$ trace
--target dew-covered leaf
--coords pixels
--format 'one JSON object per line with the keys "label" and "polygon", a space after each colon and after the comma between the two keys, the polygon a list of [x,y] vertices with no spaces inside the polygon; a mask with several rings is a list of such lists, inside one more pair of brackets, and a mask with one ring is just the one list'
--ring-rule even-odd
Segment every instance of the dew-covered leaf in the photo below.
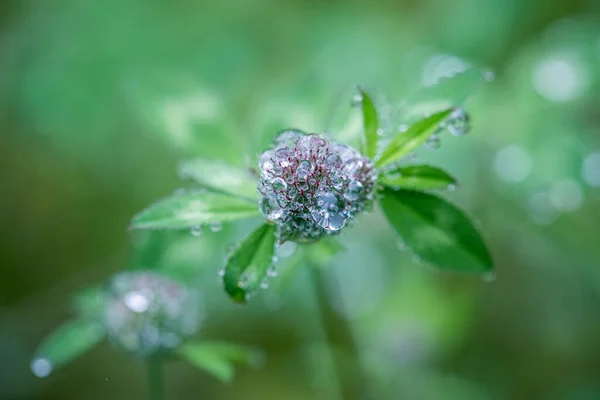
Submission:
{"label": "dew-covered leaf", "polygon": [[188,342],[176,350],[178,354],[193,365],[220,380],[224,382],[231,382],[235,373],[235,363],[239,364],[255,366],[261,362],[262,355],[259,351],[253,348],[235,344],[223,342]]}
{"label": "dew-covered leaf", "polygon": [[275,225],[263,224],[247,237],[232,253],[229,257],[226,263],[223,279],[225,290],[234,301],[239,302],[245,302],[247,294],[253,292],[259,288],[262,280],[266,278],[268,269],[272,263],[275,250]]}
{"label": "dew-covered leaf", "polygon": [[374,103],[368,94],[368,93],[361,89],[360,92],[362,99],[361,103],[362,107],[363,122],[365,145],[365,155],[371,158],[375,156],[377,148],[378,132],[378,118]]}
{"label": "dew-covered leaf", "polygon": [[457,183],[455,179],[447,173],[439,168],[427,165],[408,165],[410,166],[398,167],[386,172],[380,179],[380,182],[388,186],[419,190],[434,189],[446,189],[451,188]]}
{"label": "dew-covered leaf", "polygon": [[78,319],[64,323],[60,326],[48,336],[44,340],[38,348],[31,364],[32,372],[39,377],[44,377],[48,375],[55,369],[65,365],[88,350],[100,341],[104,337],[105,333],[103,328],[99,323],[91,321]]}
{"label": "dew-covered leaf", "polygon": [[405,131],[394,136],[384,150],[381,156],[376,163],[376,167],[381,167],[397,160],[414,150],[422,144],[435,132],[440,128],[440,124],[448,117],[453,110],[451,109],[446,109],[421,120],[413,124]]}
{"label": "dew-covered leaf", "polygon": [[484,81],[485,71],[480,68],[472,68],[448,78],[441,78],[436,84],[421,88],[409,97],[401,111],[404,118],[408,122],[423,118],[423,116],[439,112],[449,108],[462,106]]}
{"label": "dew-covered leaf", "polygon": [[406,246],[419,258],[443,269],[468,272],[484,272],[492,269],[492,260],[489,252],[479,233],[462,211],[443,199],[431,194],[409,190],[394,190],[386,186],[381,192],[380,204],[389,222],[399,235]]}
{"label": "dew-covered leaf", "polygon": [[253,216],[260,215],[257,204],[246,199],[225,194],[203,191],[199,191],[170,197],[156,203],[133,217],[130,227],[132,229],[168,229],[189,228],[209,224],[226,222],[248,218]]}
{"label": "dew-covered leaf", "polygon": [[179,170],[182,177],[190,178],[206,188],[254,200],[258,200],[257,181],[248,171],[230,165],[221,161],[208,160],[201,158],[185,161],[181,163]]}

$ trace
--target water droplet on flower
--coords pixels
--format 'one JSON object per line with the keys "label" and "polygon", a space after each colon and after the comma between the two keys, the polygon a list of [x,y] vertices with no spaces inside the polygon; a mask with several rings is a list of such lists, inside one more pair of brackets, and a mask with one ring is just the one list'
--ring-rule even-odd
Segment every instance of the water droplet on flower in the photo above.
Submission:
{"label": "water droplet on flower", "polygon": [[134,312],[139,313],[143,312],[147,310],[150,304],[149,299],[143,294],[136,291],[132,291],[125,294],[123,299],[125,304],[128,308]]}
{"label": "water droplet on flower", "polygon": [[457,108],[450,114],[449,118],[446,123],[446,127],[451,134],[455,136],[461,136],[466,134],[470,129],[470,118],[466,111],[461,108]]}
{"label": "water droplet on flower", "polygon": [[306,134],[304,132],[296,129],[287,129],[278,133],[273,141],[275,145],[281,145],[289,147],[293,147],[298,139]]}
{"label": "water droplet on flower", "polygon": [[278,220],[283,214],[283,210],[274,197],[270,196],[266,196],[261,200],[260,207],[261,211],[265,217],[269,220]]}
{"label": "water droplet on flower", "polygon": [[296,170],[296,176],[297,176],[299,180],[306,180],[308,176],[311,172],[312,166],[309,160],[301,160],[299,164],[297,169]]}
{"label": "water droplet on flower", "polygon": [[275,154],[275,158],[276,162],[278,162],[281,167],[286,167],[291,164],[290,163],[288,159],[290,155],[290,151],[287,147],[283,147],[276,150]]}
{"label": "water droplet on flower", "polygon": [[31,369],[33,374],[40,378],[47,377],[52,371],[53,367],[51,363],[48,359],[44,358],[40,358],[34,360],[31,364]]}
{"label": "water droplet on flower", "polygon": [[344,196],[347,200],[352,201],[354,201],[358,199],[362,193],[364,188],[362,184],[357,180],[349,182],[345,192],[344,191]]}
{"label": "water droplet on flower", "polygon": [[350,100],[350,106],[353,108],[357,108],[362,106],[363,98],[362,94],[358,93],[354,95],[353,95]]}
{"label": "water droplet on flower", "polygon": [[203,231],[203,229],[201,225],[196,225],[191,227],[190,232],[193,236],[198,236],[202,235]]}
{"label": "water droplet on flower", "polygon": [[287,188],[287,184],[285,180],[279,177],[275,178],[271,181],[271,187],[276,191],[282,191],[286,189]]}
{"label": "water droplet on flower", "polygon": [[274,165],[273,158],[274,155],[272,150],[268,150],[261,154],[261,155],[259,159],[259,167],[263,173],[268,172],[272,170]]}
{"label": "water droplet on flower", "polygon": [[315,204],[311,212],[312,217],[322,228],[333,231],[336,231],[340,229],[346,224],[347,218],[346,214],[344,212],[344,201],[340,195],[332,192],[326,192],[318,195],[316,198]]}
{"label": "water droplet on flower", "polygon": [[342,165],[342,160],[340,156],[336,154],[332,153],[331,153],[326,156],[325,161],[325,165],[331,168],[335,168],[337,169],[341,167]]}

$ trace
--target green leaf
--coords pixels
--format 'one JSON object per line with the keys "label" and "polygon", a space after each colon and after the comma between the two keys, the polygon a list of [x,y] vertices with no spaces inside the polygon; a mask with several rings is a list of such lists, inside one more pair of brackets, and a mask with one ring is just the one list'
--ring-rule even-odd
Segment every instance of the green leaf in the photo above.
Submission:
{"label": "green leaf", "polygon": [[378,126],[378,116],[373,102],[369,95],[364,90],[360,89],[360,91],[362,98],[362,103],[363,123],[365,139],[365,151],[367,156],[371,158],[375,156],[377,148],[378,132],[377,134]]}
{"label": "green leaf", "polygon": [[253,216],[260,215],[257,204],[248,200],[224,194],[204,191],[173,196],[158,202],[133,217],[130,227],[132,229],[168,229],[189,228],[206,224],[226,222],[248,218]]}
{"label": "green leaf", "polygon": [[478,68],[472,68],[448,78],[441,78],[437,84],[421,88],[408,98],[406,105],[402,108],[401,113],[408,121],[422,118],[425,115],[436,113],[449,108],[462,106],[484,81],[485,70]]}
{"label": "green leaf", "polygon": [[489,252],[480,235],[463,212],[445,200],[431,194],[408,190],[394,190],[386,186],[381,192],[380,204],[387,219],[400,236],[404,243],[421,259],[444,269],[469,272],[484,272],[492,269],[492,261]]}
{"label": "green leaf", "polygon": [[190,342],[185,344],[177,349],[178,354],[193,365],[212,375],[216,378],[224,382],[229,382],[233,379],[235,371],[234,367],[234,363],[243,364],[253,366],[257,365],[261,359],[261,353],[255,349],[244,346],[222,342],[206,342]]}
{"label": "green leaf", "polygon": [[414,150],[427,140],[434,132],[440,128],[440,125],[444,120],[454,109],[446,109],[421,120],[409,127],[405,132],[397,134],[390,142],[384,150],[376,165],[378,168],[393,162]]}
{"label": "green leaf", "polygon": [[272,262],[275,250],[275,226],[268,224],[263,224],[252,233],[236,248],[228,259],[225,267],[224,282],[225,289],[232,299],[237,302],[246,302],[246,295],[258,289],[262,280],[266,277],[268,269]]}
{"label": "green leaf", "polygon": [[105,333],[103,327],[98,323],[85,320],[73,320],[63,324],[53,332],[41,343],[31,364],[32,372],[39,377],[44,377],[50,374],[52,370],[65,365],[72,360],[81,355],[95,345],[103,338]]}
{"label": "green leaf", "polygon": [[78,315],[87,318],[87,319],[98,320],[102,317],[104,310],[106,298],[105,292],[101,285],[95,285],[75,292],[71,297],[71,301],[74,308]]}
{"label": "green leaf", "polygon": [[253,200],[254,201],[258,200],[257,181],[248,171],[235,167],[221,161],[215,161],[199,158],[182,162],[179,169],[181,176],[190,178],[206,188]]}
{"label": "green leaf", "polygon": [[455,179],[444,171],[435,167],[427,165],[412,165],[408,166],[400,167],[385,172],[380,179],[381,183],[390,186],[403,188],[420,190],[431,189],[446,189],[451,187],[457,183]]}

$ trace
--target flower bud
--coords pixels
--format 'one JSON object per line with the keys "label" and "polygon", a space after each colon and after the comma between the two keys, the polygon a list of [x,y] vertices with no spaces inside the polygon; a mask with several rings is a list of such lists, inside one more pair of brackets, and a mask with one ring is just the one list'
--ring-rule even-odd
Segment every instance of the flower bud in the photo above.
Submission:
{"label": "flower bud", "polygon": [[371,161],[350,146],[336,143],[321,135],[312,134],[306,135],[298,130],[284,130],[274,139],[274,147],[262,153],[259,159],[259,165],[261,176],[258,189],[261,194],[260,208],[266,219],[278,225],[279,229],[280,241],[313,242],[327,235],[336,235],[352,219],[362,212],[371,208],[376,177],[376,172]]}
{"label": "flower bud", "polygon": [[147,271],[137,272],[121,272],[114,277],[109,286],[106,295],[106,303],[104,311],[104,322],[110,340],[127,351],[141,355],[146,355],[174,348],[181,344],[185,336],[195,333],[198,329],[203,317],[198,296],[181,284],[155,273]]}

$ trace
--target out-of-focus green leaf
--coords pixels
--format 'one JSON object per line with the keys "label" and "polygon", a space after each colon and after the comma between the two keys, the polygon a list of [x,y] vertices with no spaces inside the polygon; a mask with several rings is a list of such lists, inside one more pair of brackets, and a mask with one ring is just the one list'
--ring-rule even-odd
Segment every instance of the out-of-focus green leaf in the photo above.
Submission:
{"label": "out-of-focus green leaf", "polygon": [[427,140],[435,131],[439,129],[440,125],[444,120],[453,110],[451,109],[446,109],[421,120],[410,126],[405,132],[397,134],[390,142],[384,150],[381,156],[376,163],[376,167],[381,167],[397,160],[414,150]]}
{"label": "out-of-focus green leaf", "polygon": [[402,113],[407,120],[412,120],[419,119],[426,115],[437,113],[446,109],[463,105],[469,97],[484,81],[484,77],[485,71],[480,68],[472,68],[448,78],[441,78],[439,82],[433,85],[422,88],[409,97],[404,108],[403,107]]}
{"label": "out-of-focus green leaf", "polygon": [[390,186],[403,188],[420,190],[429,189],[445,189],[450,188],[457,183],[455,179],[444,171],[435,167],[427,165],[409,165],[411,166],[398,167],[383,174],[380,180],[383,184]]}
{"label": "out-of-focus green leaf", "polygon": [[248,218],[260,214],[258,207],[253,201],[225,194],[202,191],[173,196],[158,202],[133,217],[130,225],[130,229],[148,229],[189,228],[206,224],[226,222]]}
{"label": "out-of-focus green leaf", "polygon": [[377,148],[378,132],[377,134],[378,126],[378,116],[373,102],[368,93],[361,89],[360,93],[362,97],[362,107],[363,121],[365,144],[365,150],[366,156],[373,158],[375,156]]}
{"label": "out-of-focus green leaf", "polygon": [[105,302],[105,296],[104,291],[100,285],[96,285],[80,290],[72,295],[71,300],[73,306],[78,314],[79,315],[94,320],[98,320],[103,313]]}
{"label": "out-of-focus green leaf", "polygon": [[492,269],[492,260],[488,250],[480,235],[463,212],[442,198],[426,193],[408,190],[396,190],[386,187],[381,192],[380,204],[387,219],[400,236],[403,241],[420,259],[444,269],[469,272],[484,272]]}
{"label": "out-of-focus green leaf", "polygon": [[177,353],[183,358],[195,366],[210,374],[216,378],[224,382],[229,382],[233,379],[235,371],[234,364],[236,363],[253,366],[258,365],[262,357],[261,353],[256,349],[234,344],[222,342],[189,342],[177,349]]}
{"label": "out-of-focus green leaf", "polygon": [[309,245],[307,249],[308,257],[311,261],[317,265],[321,265],[325,264],[331,260],[331,258],[342,252],[347,250],[345,246],[343,246],[337,239],[330,237],[319,241],[316,243]]}
{"label": "out-of-focus green leaf", "polygon": [[268,224],[263,224],[247,237],[233,252],[228,259],[225,267],[224,282],[224,286],[226,291],[233,300],[237,302],[245,302],[247,294],[252,292],[259,288],[261,281],[267,276],[267,270],[272,263],[275,250],[275,226]]}
{"label": "out-of-focus green leaf", "polygon": [[44,377],[50,374],[54,369],[65,365],[72,360],[81,355],[100,341],[104,336],[105,332],[102,326],[96,322],[84,320],[73,320],[63,324],[48,336],[44,340],[39,347],[32,362],[31,367],[33,373],[39,377]]}
{"label": "out-of-focus green leaf", "polygon": [[255,178],[250,175],[247,171],[230,165],[221,161],[214,161],[201,158],[194,159],[182,162],[179,169],[181,177],[189,177],[204,187],[221,192],[254,200],[258,199],[257,183]]}

